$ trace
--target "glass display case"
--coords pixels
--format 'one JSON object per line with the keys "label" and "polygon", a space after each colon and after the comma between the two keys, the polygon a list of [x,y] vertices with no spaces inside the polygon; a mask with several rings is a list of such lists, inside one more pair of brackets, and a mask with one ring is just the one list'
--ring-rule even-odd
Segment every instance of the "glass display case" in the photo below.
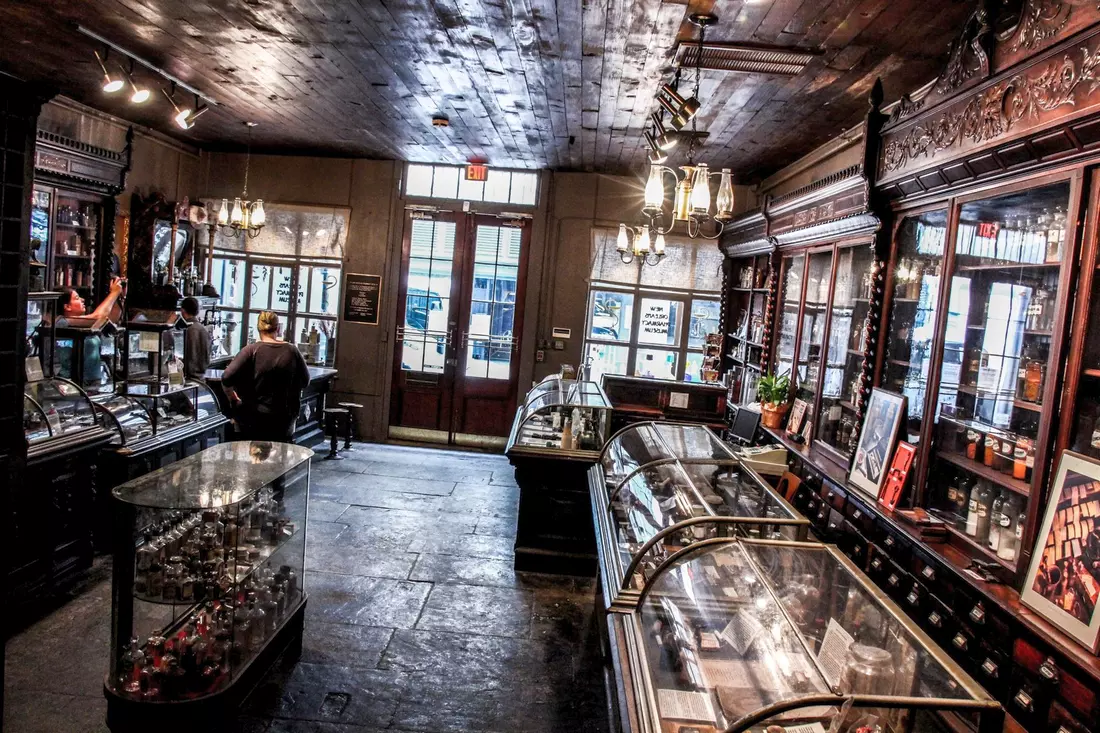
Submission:
{"label": "glass display case", "polygon": [[825,335],[830,297],[832,276],[832,249],[825,251],[816,251],[808,254],[808,272],[803,301],[802,316],[794,382],[796,397],[805,401],[812,407],[820,385],[821,369],[821,353]]}
{"label": "glass display case", "polygon": [[109,672],[105,680],[109,724],[154,725],[175,716],[212,715],[215,705],[233,706],[222,696],[249,686],[240,683],[247,675],[254,679],[301,631],[305,600],[304,569],[311,450],[291,444],[241,441],[215,446],[117,487],[112,492],[115,516],[112,627]]}
{"label": "glass display case", "polygon": [[881,384],[885,388],[908,398],[908,421],[904,439],[915,445],[919,443],[932,359],[932,346],[937,327],[941,276],[947,231],[947,209],[938,209],[904,217],[895,234],[895,261],[890,292],[890,328],[885,350],[885,363],[882,370]]}
{"label": "glass display case", "polygon": [[787,375],[793,379],[793,370],[800,309],[803,289],[803,279],[805,267],[805,254],[787,255],[782,258],[781,265],[778,318],[778,336],[776,348],[776,366],[775,373],[780,376]]}
{"label": "glass display case", "polygon": [[670,555],[692,543],[716,537],[748,536],[778,539],[805,539],[810,523],[773,490],[756,471],[739,463],[732,451],[710,429],[699,425],[645,423],[622,430],[610,440],[601,459],[588,473],[604,595],[606,607],[614,610],[632,609],[647,578]]}
{"label": "glass display case", "polygon": [[771,273],[771,258],[769,254],[762,254],[733,261],[730,285],[727,289],[727,344],[726,363],[730,388],[728,401],[731,405],[755,401],[756,392],[755,386],[765,362],[764,341],[767,326],[765,316]]}
{"label": "glass display case", "polygon": [[69,444],[95,433],[102,433],[103,429],[93,405],[87,394],[73,382],[59,377],[48,377],[26,383],[24,395],[24,420],[25,436],[30,447],[27,457],[32,458],[40,452],[48,450],[55,445]]}
{"label": "glass display case", "polygon": [[184,356],[184,342],[183,333],[175,327],[179,319],[177,311],[146,311],[138,313],[131,312],[123,342],[122,367],[128,392],[133,384],[180,385],[184,380],[183,362]]}
{"label": "glass display case", "polygon": [[1042,406],[1057,404],[1050,376],[1058,369],[1052,347],[1059,318],[1058,298],[1068,259],[1065,235],[1070,182],[1062,182],[965,203],[960,208],[950,267],[946,312],[939,313],[938,326],[943,341],[941,362],[933,380],[935,388],[932,450],[929,454],[927,508],[944,521],[959,545],[982,560],[993,561],[1015,572],[1028,519],[1029,497],[1042,495],[1046,477],[1040,479],[1046,447],[1040,425],[1053,411]]}
{"label": "glass display case", "polygon": [[[103,404],[103,412],[120,421],[124,416],[128,424],[136,428],[144,418],[148,421],[148,432],[146,436],[143,429],[134,434],[133,441],[145,437],[159,437],[173,440],[173,431],[199,426],[211,421],[223,422],[224,418],[213,393],[207,385],[195,382],[188,382],[182,386],[167,388],[155,383],[128,384],[126,394],[113,397],[109,404]],[[119,426],[126,442],[125,431],[119,422]]]}
{"label": "glass display case", "polygon": [[572,457],[594,460],[597,452],[603,447],[610,433],[611,415],[611,404],[599,385],[593,382],[555,378],[539,383],[528,394],[517,413],[505,452],[510,456],[518,452],[542,455],[554,455],[565,458]]}
{"label": "glass display case", "polygon": [[[52,352],[49,346],[52,342],[52,328],[56,320],[56,313],[60,292],[48,291],[41,291],[27,293],[27,317],[25,331],[25,357],[29,364],[33,359],[37,359],[37,366],[43,374],[51,374],[52,365],[50,359]],[[26,379],[33,380],[38,375],[28,374]]]}
{"label": "glass display case", "polygon": [[77,192],[35,184],[31,204],[31,290],[58,289],[71,286],[87,301],[94,301],[98,284],[96,280],[98,249],[103,212],[103,197],[97,194]]}
{"label": "glass display case", "polygon": [[858,399],[867,340],[867,320],[873,288],[872,270],[874,263],[874,251],[869,244],[837,249],[836,278],[830,309],[827,344],[824,354],[823,375],[815,435],[817,440],[838,453],[846,463],[852,449],[850,444],[856,432]]}
{"label": "glass display case", "polygon": [[54,332],[54,343],[55,375],[70,379],[92,396],[113,394],[116,390],[117,380],[120,374],[117,343],[126,336],[119,331],[109,319],[103,319],[85,326],[70,325],[55,327]]}
{"label": "glass display case", "polygon": [[718,539],[705,541],[671,556],[652,574],[642,590],[636,612],[610,616],[614,670],[628,689],[620,713],[625,729],[638,733],[702,733],[785,730],[900,733],[915,730],[939,730],[943,724],[926,715],[935,711],[955,713],[984,733],[1000,731],[1005,721],[1002,707],[944,652],[835,547],[813,543]]}

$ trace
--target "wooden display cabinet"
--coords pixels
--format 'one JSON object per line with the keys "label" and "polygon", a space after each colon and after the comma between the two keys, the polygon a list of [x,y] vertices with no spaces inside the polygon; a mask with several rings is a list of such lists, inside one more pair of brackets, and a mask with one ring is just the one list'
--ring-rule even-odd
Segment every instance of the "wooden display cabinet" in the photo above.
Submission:
{"label": "wooden display cabinet", "polygon": [[900,214],[887,298],[890,320],[882,368],[882,384],[909,397],[908,439],[921,445],[914,502],[945,522],[950,542],[962,552],[1013,578],[1026,564],[1043,504],[1030,498],[1045,495],[1060,385],[1057,364],[1066,320],[1080,172],[1033,180],[950,200],[945,207]]}
{"label": "wooden display cabinet", "polygon": [[726,295],[727,301],[727,327],[724,371],[730,375],[730,404],[738,404],[756,401],[756,383],[766,364],[766,339],[768,328],[766,312],[771,272],[771,259],[769,254],[758,254],[733,261]]}

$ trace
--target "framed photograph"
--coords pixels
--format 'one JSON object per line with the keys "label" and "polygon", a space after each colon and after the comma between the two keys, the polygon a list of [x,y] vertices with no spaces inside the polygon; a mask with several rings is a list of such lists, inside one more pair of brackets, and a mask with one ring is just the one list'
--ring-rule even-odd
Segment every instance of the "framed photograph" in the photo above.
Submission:
{"label": "framed photograph", "polygon": [[1100,648],[1100,614],[1096,609],[1100,595],[1100,461],[1066,450],[1061,456],[1021,595],[1022,602],[1061,629],[1095,654]]}
{"label": "framed photograph", "polygon": [[886,478],[889,458],[892,454],[899,429],[905,415],[907,404],[906,397],[874,387],[871,394],[849,476],[849,482],[876,499],[879,495]]}
{"label": "framed photograph", "polygon": [[915,457],[916,450],[914,445],[904,441],[899,441],[890,466],[885,483],[878,497],[879,502],[891,510],[895,509],[903,494],[909,473]]}
{"label": "framed photograph", "polygon": [[801,399],[795,399],[791,409],[787,424],[786,431],[792,434],[800,434],[802,426],[808,407],[808,403]]}

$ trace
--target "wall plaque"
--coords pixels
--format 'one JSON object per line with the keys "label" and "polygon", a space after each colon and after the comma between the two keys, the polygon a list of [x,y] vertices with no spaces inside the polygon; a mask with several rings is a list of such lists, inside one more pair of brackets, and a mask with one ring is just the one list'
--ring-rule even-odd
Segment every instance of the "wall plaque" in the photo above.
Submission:
{"label": "wall plaque", "polygon": [[343,319],[345,321],[373,325],[379,325],[379,314],[381,291],[381,275],[348,273],[345,277]]}

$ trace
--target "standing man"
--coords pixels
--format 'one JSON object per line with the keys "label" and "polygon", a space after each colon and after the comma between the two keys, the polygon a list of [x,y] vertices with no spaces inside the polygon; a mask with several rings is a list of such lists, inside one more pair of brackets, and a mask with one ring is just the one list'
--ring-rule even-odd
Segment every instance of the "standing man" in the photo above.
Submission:
{"label": "standing man", "polygon": [[198,317],[199,311],[199,303],[194,297],[186,297],[180,305],[180,313],[186,325],[184,332],[184,375],[186,379],[200,382],[204,381],[206,371],[211,359],[212,345],[212,336]]}

